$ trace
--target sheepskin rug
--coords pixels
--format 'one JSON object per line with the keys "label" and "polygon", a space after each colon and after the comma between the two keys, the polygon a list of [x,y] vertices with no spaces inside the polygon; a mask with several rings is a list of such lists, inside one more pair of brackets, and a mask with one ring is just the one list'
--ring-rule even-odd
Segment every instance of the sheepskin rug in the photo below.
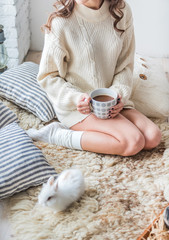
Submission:
{"label": "sheepskin rug", "polygon": [[[5,200],[8,211],[8,216],[12,231],[12,239],[19,240],[84,240],[135,240],[141,235],[144,230],[152,221],[159,212],[166,206],[167,202],[164,197],[164,192],[165,188],[169,183],[169,125],[165,119],[161,120],[154,120],[158,124],[162,132],[163,136],[162,142],[156,149],[149,151],[143,151],[132,157],[124,157],[99,154],[83,151],[72,150],[54,145],[50,145],[42,142],[34,142],[42,151],[48,162],[55,167],[57,174],[63,170],[72,167],[76,167],[82,170],[85,178],[86,185],[86,189],[85,193],[79,201],[74,203],[65,211],[60,213],[56,213],[49,209],[41,207],[37,204],[37,197],[41,189],[41,186],[28,189],[28,190],[15,195]],[[32,127],[39,128],[45,125],[39,119],[30,113],[3,99],[4,104],[6,105],[16,113],[20,121],[20,126],[25,130]]]}

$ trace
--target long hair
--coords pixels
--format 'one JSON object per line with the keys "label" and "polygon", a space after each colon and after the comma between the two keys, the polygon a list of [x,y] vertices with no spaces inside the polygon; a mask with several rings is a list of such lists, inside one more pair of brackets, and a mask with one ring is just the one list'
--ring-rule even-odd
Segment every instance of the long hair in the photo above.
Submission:
{"label": "long hair", "polygon": [[[50,15],[48,19],[46,24],[43,27],[50,31],[51,29],[51,24],[52,20],[56,17],[62,17],[67,18],[72,14],[75,4],[75,0],[59,0],[52,6],[54,6],[56,10]],[[124,14],[123,13],[122,9],[125,7],[125,3],[124,0],[105,0],[103,1],[108,1],[110,2],[109,9],[110,14],[112,15],[115,20],[114,23],[114,27],[116,31],[123,33],[125,31],[117,27],[118,22],[122,19]]]}

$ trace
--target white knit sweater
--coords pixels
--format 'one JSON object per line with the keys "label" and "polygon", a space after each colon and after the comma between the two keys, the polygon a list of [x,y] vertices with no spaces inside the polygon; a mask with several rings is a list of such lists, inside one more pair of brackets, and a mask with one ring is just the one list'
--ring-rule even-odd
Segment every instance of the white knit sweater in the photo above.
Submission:
{"label": "white knit sweater", "polygon": [[68,18],[57,17],[52,22],[52,28],[51,32],[45,34],[45,42],[39,69],[38,80],[42,88],[47,92],[48,96],[52,103],[56,112],[58,119],[64,124],[70,127],[82,120],[88,116],[78,112],[76,108],[79,98],[83,92],[90,94],[91,91],[98,88],[111,88],[117,91],[122,97],[125,107],[133,107],[133,103],[129,100],[133,86],[132,77],[135,45],[132,16],[130,8],[127,3],[125,8],[123,9],[124,15],[123,19],[118,24],[118,28],[126,30],[123,34],[116,31],[113,26],[114,20],[109,11],[109,2],[105,0],[103,4],[99,10],[94,10],[82,5],[76,4],[72,15]]}

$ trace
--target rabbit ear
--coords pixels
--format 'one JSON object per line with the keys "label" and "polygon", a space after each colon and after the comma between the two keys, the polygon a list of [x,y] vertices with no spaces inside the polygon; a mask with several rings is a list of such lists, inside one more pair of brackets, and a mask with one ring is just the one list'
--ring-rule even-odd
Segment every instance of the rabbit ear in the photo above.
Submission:
{"label": "rabbit ear", "polygon": [[54,186],[55,191],[59,190],[58,189],[58,181],[55,181]]}
{"label": "rabbit ear", "polygon": [[53,176],[52,176],[48,179],[47,184],[49,184],[51,187],[53,185],[54,181],[55,180]]}

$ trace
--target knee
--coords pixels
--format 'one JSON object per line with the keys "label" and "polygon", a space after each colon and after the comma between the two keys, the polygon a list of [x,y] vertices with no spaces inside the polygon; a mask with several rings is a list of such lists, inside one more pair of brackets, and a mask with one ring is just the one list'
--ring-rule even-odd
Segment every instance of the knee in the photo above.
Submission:
{"label": "knee", "polygon": [[149,129],[149,130],[146,135],[145,138],[145,146],[144,148],[148,150],[151,149],[155,148],[156,147],[160,144],[161,139],[162,135],[161,137],[161,132],[159,128],[155,125],[153,128]]}
{"label": "knee", "polygon": [[122,155],[125,156],[132,156],[136,154],[142,150],[144,148],[145,144],[145,139],[141,132],[137,132],[135,135],[127,139],[127,141],[125,143],[124,151]]}

